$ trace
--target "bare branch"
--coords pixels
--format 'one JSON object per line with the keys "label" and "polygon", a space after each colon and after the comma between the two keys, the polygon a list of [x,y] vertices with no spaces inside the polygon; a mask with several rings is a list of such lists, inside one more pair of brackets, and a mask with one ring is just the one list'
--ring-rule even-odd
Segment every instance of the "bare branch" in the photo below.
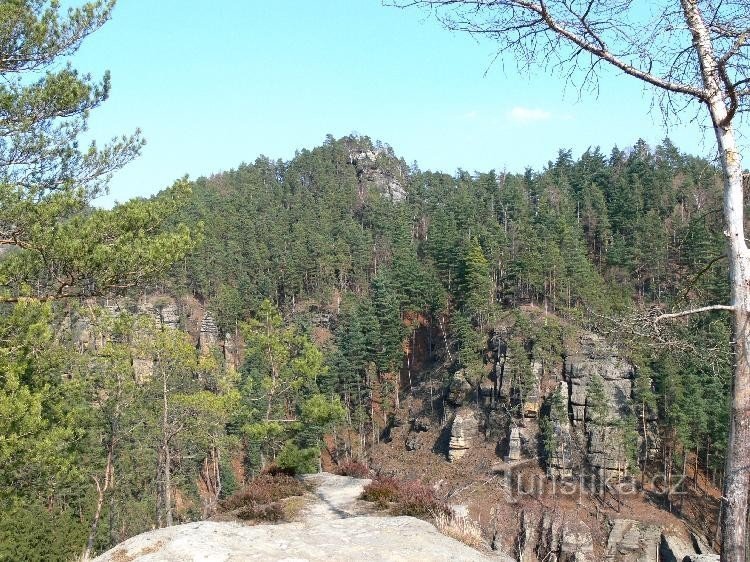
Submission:
{"label": "bare branch", "polygon": [[736,307],[729,305],[711,305],[707,306],[691,309],[673,313],[667,313],[649,317],[650,321],[655,324],[661,321],[711,311],[721,310],[728,311],[734,311]]}

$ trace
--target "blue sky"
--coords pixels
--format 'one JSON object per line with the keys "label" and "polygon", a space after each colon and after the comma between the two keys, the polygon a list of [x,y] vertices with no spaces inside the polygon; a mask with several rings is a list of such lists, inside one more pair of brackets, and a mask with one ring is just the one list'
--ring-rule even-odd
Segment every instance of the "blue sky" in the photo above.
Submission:
{"label": "blue sky", "polygon": [[640,136],[653,145],[668,134],[683,151],[711,155],[713,137],[694,122],[664,130],[659,110],[651,110],[651,96],[637,81],[612,73],[603,76],[598,96],[564,88],[562,78],[535,69],[530,76],[520,76],[512,60],[494,62],[493,44],[444,30],[423,12],[383,7],[380,0],[224,0],[210,3],[191,0],[120,0],[112,20],[86,41],[74,58],[75,67],[99,76],[106,68],[112,72],[112,97],[91,115],[91,135],[100,141],[141,128],[148,143],[141,157],[118,173],[111,183],[111,193],[98,204],[153,194],[187,173],[193,178],[229,169],[262,155],[289,160],[297,149],[318,146],[328,133],[338,137],[355,132],[389,143],[407,162],[417,161],[421,168],[453,172],[457,169],[523,171],[527,165],[539,169],[562,148],[570,148],[576,156],[589,146],[600,145],[606,153],[614,145],[631,146]]}

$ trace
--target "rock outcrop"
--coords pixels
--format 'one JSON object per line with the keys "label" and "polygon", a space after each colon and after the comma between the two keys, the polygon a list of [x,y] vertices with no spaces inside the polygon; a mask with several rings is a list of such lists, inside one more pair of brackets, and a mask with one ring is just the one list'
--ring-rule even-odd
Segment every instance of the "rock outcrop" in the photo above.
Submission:
{"label": "rock outcrop", "polygon": [[[586,454],[588,463],[603,479],[622,476],[627,473],[628,465],[625,437],[621,423],[631,414],[631,401],[634,373],[634,368],[601,338],[592,334],[586,334],[580,338],[580,350],[567,356],[565,360],[565,380],[568,385],[568,408],[571,413],[571,421],[573,428],[581,433],[586,444]],[[590,396],[593,381],[601,383],[601,397]],[[604,404],[596,403],[603,398]],[[603,419],[594,419],[601,414]]]}
{"label": "rock outcrop", "polygon": [[334,520],[327,520],[271,525],[246,526],[238,524],[206,521],[175,526],[150,532],[131,538],[95,560],[99,562],[195,562],[202,561],[317,562],[349,562],[353,560],[420,562],[426,561],[480,562],[489,558],[455,540],[440,534],[430,523],[411,517],[381,517],[363,516]]}
{"label": "rock outcrop", "polygon": [[661,534],[661,540],[659,548],[659,556],[658,560],[661,562],[683,562],[686,558],[700,554],[691,542],[681,537],[675,536],[665,533]]}
{"label": "rock outcrop", "polygon": [[406,196],[405,184],[407,172],[402,162],[397,159],[390,149],[386,147],[382,148],[377,147],[373,149],[364,149],[360,148],[351,150],[349,155],[350,161],[355,167],[358,180],[360,184],[360,192],[364,193],[369,185],[373,187],[378,191],[393,201],[402,201]]}
{"label": "rock outcrop", "polygon": [[479,437],[479,422],[476,412],[472,409],[468,407],[461,407],[456,412],[451,427],[451,431],[449,444],[448,459],[452,462],[456,461],[463,457],[467,450],[471,448],[473,441]]}
{"label": "rock outcrop", "polygon": [[467,562],[495,561],[513,562],[499,553],[490,558],[456,540],[443,535],[430,523],[411,517],[382,517],[361,515],[361,501],[357,499],[368,480],[322,473],[304,478],[316,487],[314,500],[301,510],[301,521],[276,525],[268,524],[249,526],[228,522],[205,521],[174,526],[149,532],[130,538],[97,558],[97,562],[205,562],[253,561],[272,562],[348,562],[354,560],[420,562],[425,560]]}
{"label": "rock outcrop", "polygon": [[607,421],[613,422],[630,414],[630,402],[633,386],[634,368],[613,349],[606,344],[603,339],[592,334],[585,334],[580,341],[580,351],[568,355],[565,360],[565,376],[570,388],[569,394],[572,412],[572,423],[578,427],[592,418],[592,409],[596,407],[587,395],[592,376],[598,375],[603,379],[604,392],[607,402]]}
{"label": "rock outcrop", "polygon": [[623,518],[613,519],[603,558],[603,562],[682,562],[686,560],[699,560],[703,562],[718,560],[718,556],[710,552],[708,547],[703,544],[700,550],[690,541],[685,538],[677,536],[665,531],[658,525]]}
{"label": "rock outcrop", "polygon": [[542,560],[547,560],[559,562],[594,562],[594,548],[593,539],[590,529],[584,524],[567,521],[545,514],[541,522],[541,531],[537,546],[537,559]]}
{"label": "rock outcrop", "polygon": [[136,307],[139,314],[144,314],[152,317],[158,326],[179,329],[181,316],[178,302],[172,297],[165,295],[149,295],[141,298],[138,302]]}
{"label": "rock outcrop", "polygon": [[515,461],[521,459],[521,443],[520,430],[516,427],[512,427],[508,439],[508,450],[507,454],[505,458],[506,462],[509,461]]}
{"label": "rock outcrop", "polygon": [[217,346],[219,342],[219,331],[216,325],[213,317],[210,312],[206,311],[200,325],[198,343],[201,354],[208,354],[212,348]]}
{"label": "rock outcrop", "polygon": [[552,448],[546,452],[547,473],[549,477],[560,479],[568,479],[574,477],[574,467],[581,465],[576,459],[576,447],[573,440],[567,420],[550,420],[550,430],[552,433]]}
{"label": "rock outcrop", "polygon": [[654,562],[658,560],[661,537],[661,530],[659,526],[647,524],[629,519],[614,519],[608,538],[603,562]]}

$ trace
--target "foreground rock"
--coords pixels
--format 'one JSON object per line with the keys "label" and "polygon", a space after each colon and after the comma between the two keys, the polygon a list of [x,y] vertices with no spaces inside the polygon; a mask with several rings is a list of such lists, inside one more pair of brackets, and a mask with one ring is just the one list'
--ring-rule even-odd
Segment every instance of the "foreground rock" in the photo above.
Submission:
{"label": "foreground rock", "polygon": [[285,562],[322,561],[330,562],[359,560],[404,562],[443,561],[467,562],[499,559],[489,558],[457,541],[440,534],[430,523],[410,517],[381,517],[362,516],[341,519],[249,527],[234,523],[222,523],[207,521],[185,524],[141,534],[126,541],[96,559],[100,562],[180,562],[205,561],[227,562],[242,561]]}
{"label": "foreground rock", "polygon": [[364,515],[370,503],[358,500],[364,486],[371,480],[322,473],[304,476],[303,480],[314,487],[315,499],[300,512],[300,521],[286,524],[249,526],[236,523],[206,521],[181,525],[149,532],[131,538],[96,559],[101,562],[238,562],[242,561],[285,562],[347,562],[356,560],[404,562],[510,560],[502,557],[488,558],[472,548],[442,534],[430,523],[411,517],[381,517]]}

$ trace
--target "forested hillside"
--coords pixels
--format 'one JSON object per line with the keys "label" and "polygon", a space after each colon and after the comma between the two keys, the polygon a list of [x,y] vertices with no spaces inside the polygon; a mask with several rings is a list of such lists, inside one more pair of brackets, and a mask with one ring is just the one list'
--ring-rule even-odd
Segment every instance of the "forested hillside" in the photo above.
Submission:
{"label": "forested hillside", "polygon": [[[655,324],[651,319],[662,311],[725,301],[727,292],[720,209],[720,177],[711,162],[681,153],[667,138],[656,148],[639,141],[627,150],[592,148],[576,159],[564,149],[544,169],[522,173],[457,171],[455,175],[425,172],[399,158],[389,146],[352,135],[299,153],[288,163],[261,157],[234,170],[194,181],[179,204],[173,189],[158,195],[150,205],[178,205],[179,211],[157,228],[169,232],[179,225],[199,233],[196,245],[159,282],[109,298],[16,306],[3,320],[3,333],[18,340],[10,361],[31,373],[12,394],[37,408],[0,446],[5,460],[0,558],[36,558],[51,545],[58,559],[67,560],[87,545],[97,552],[148,528],[208,517],[247,480],[272,463],[292,471],[311,471],[352,458],[367,465],[372,449],[410,414],[415,393],[430,391],[427,416],[446,423],[453,408],[467,403],[487,414],[486,439],[533,414],[543,449],[537,460],[550,474],[571,469],[559,461],[561,400],[545,386],[545,376],[557,379],[582,334],[602,335],[632,367],[632,394],[615,426],[625,451],[616,477],[687,471],[688,458],[707,479],[720,483],[726,437],[730,377],[729,326],[721,311]],[[587,384],[587,431],[607,416],[606,384],[594,377]],[[505,351],[504,392],[495,362],[500,344]],[[510,417],[498,419],[498,403]],[[487,376],[497,388],[486,393]]]}
{"label": "forested hillside", "polygon": [[[576,160],[564,149],[543,170],[520,173],[458,171],[454,176],[420,171],[416,164],[409,166],[388,148],[361,137],[346,137],[300,153],[288,163],[265,159],[193,184],[193,197],[179,221],[205,221],[205,241],[176,270],[171,286],[177,295],[186,290],[206,301],[223,332],[232,334],[243,320],[257,316],[268,298],[289,322],[312,334],[317,325],[333,331],[334,340],[324,339],[328,370],[316,380],[321,391],[337,393],[351,409],[360,411],[381,430],[373,412],[392,409],[399,402],[399,391],[408,390],[411,361],[449,363],[451,370],[484,371],[488,338],[511,317],[523,317],[527,304],[545,311],[559,325],[601,333],[617,344],[638,370],[638,400],[657,411],[671,451],[695,450],[713,472],[722,467],[729,380],[728,324],[721,311],[654,325],[648,320],[662,311],[726,301],[727,289],[721,220],[720,177],[711,162],[684,154],[667,139],[655,148],[639,141],[628,150],[591,148]],[[538,340],[559,360],[564,353],[562,329],[551,329],[551,322],[538,329],[529,324],[509,335],[508,344],[535,361],[534,342]],[[420,335],[427,350],[417,349]]]}

